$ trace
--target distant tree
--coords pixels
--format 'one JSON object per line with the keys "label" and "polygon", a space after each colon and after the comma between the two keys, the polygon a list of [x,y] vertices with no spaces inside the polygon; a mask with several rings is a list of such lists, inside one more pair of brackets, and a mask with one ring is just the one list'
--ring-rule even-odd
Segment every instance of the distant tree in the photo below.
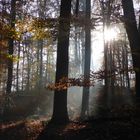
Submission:
{"label": "distant tree", "polygon": [[[39,72],[37,74],[38,76],[37,87],[40,92],[40,88],[41,90],[43,85],[42,79],[43,81],[43,48],[44,40],[43,39],[39,39],[38,42],[38,47],[37,45],[38,49],[37,47],[38,51],[37,57],[38,56],[37,58],[39,59],[37,60]],[[38,5],[39,9],[38,14],[39,12],[39,17],[40,19],[44,19],[45,18],[45,14],[46,0],[43,1],[39,0],[38,1]]]}
{"label": "distant tree", "polygon": [[107,76],[109,73],[110,68],[111,64],[110,66],[110,61],[111,55],[109,49],[110,42],[109,42],[105,40],[105,29],[109,29],[110,28],[111,18],[110,20],[111,15],[112,1],[110,0],[106,1],[102,0],[100,0],[101,11],[103,18],[103,31],[104,47],[104,62],[105,76],[105,80],[104,78],[105,82],[105,92],[108,94],[110,94],[109,89],[110,91],[110,84],[109,86],[110,82],[110,78]]}
{"label": "distant tree", "polygon": [[[57,54],[56,69],[56,83],[58,83],[61,78],[64,77],[68,77],[68,61],[69,57],[68,53],[69,47],[69,38],[70,28],[71,4],[71,0],[61,0],[60,14],[58,34]],[[52,118],[52,122],[60,123],[64,123],[68,122],[69,118],[68,119],[67,104],[67,90],[55,90],[54,97],[53,114]]]}

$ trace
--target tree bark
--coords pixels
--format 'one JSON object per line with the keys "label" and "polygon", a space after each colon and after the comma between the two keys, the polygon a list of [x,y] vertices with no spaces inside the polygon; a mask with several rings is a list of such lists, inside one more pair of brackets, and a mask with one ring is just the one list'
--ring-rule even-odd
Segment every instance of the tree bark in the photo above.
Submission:
{"label": "tree bark", "polygon": [[136,82],[135,86],[136,90],[136,96],[140,97],[140,87],[139,89],[140,85],[140,41],[140,37],[137,26],[134,10],[133,1],[131,0],[127,1],[129,0],[122,0],[122,4],[124,12],[124,22],[126,30],[130,44],[131,52],[132,50],[132,55],[133,65],[136,77]]}
{"label": "tree bark", "polygon": [[[68,55],[69,47],[69,41],[70,25],[71,7],[71,0],[61,0],[60,14],[59,27],[58,39],[57,50],[57,54],[56,71],[56,78],[55,82],[58,83],[61,78],[64,77],[68,77],[68,65],[69,53]],[[54,123],[66,123],[69,121],[67,109],[67,90],[55,90],[54,97],[53,113],[52,120],[50,120]]]}
{"label": "tree bark", "polygon": [[[91,36],[90,21],[91,4],[91,1],[90,0],[86,0],[86,18],[85,33],[85,55],[84,70],[84,78],[88,80],[91,80],[89,79],[90,77],[90,70],[91,54]],[[83,87],[82,105],[81,112],[81,117],[84,118],[88,115],[89,101],[90,88],[88,87]]]}
{"label": "tree bark", "polygon": [[76,0],[76,5],[75,12],[76,18],[78,16],[79,8],[79,0]]}
{"label": "tree bark", "polygon": [[[17,77],[16,82],[16,91],[18,94],[19,90],[19,61],[17,61],[16,75],[16,79]],[[18,59],[20,59],[20,54],[21,50],[20,45],[20,41],[18,44]]]}
{"label": "tree bark", "polygon": [[[7,94],[11,93],[12,82],[13,76],[13,60],[12,56],[13,58],[14,46],[14,40],[11,36],[8,42],[8,54],[10,57],[8,61],[8,73],[7,82],[6,93],[9,93]],[[10,23],[11,29],[14,29],[15,28],[15,24],[16,12],[16,0],[12,0],[11,3],[11,14],[10,12],[11,16]]]}

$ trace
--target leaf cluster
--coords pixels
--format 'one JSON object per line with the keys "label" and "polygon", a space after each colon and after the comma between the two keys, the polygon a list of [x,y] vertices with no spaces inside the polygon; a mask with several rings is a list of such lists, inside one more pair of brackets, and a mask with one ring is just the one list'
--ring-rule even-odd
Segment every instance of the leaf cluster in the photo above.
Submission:
{"label": "leaf cluster", "polygon": [[69,88],[70,87],[74,86],[87,87],[94,86],[96,80],[97,81],[101,81],[106,78],[111,78],[115,76],[115,77],[120,74],[125,72],[129,72],[134,73],[135,68],[134,70],[131,66],[129,69],[117,69],[110,71],[100,70],[96,72],[92,71],[91,71],[89,75],[83,76],[85,75],[82,75],[78,78],[72,78],[62,77],[57,83],[53,84],[52,83],[47,86],[48,89],[53,90],[65,90]]}
{"label": "leaf cluster", "polygon": [[82,76],[78,77],[80,78],[72,78],[62,77],[59,81],[58,83],[53,84],[49,84],[47,87],[48,89],[53,90],[65,90],[70,87],[73,86],[78,86],[83,87],[84,86],[85,87],[94,86],[94,80],[90,79],[86,77],[85,78]]}

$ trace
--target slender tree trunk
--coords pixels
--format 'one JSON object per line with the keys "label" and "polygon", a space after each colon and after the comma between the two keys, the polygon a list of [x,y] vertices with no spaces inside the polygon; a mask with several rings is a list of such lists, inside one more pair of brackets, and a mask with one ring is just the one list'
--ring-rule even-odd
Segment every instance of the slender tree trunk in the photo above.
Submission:
{"label": "slender tree trunk", "polygon": [[[80,33],[80,29],[77,25],[76,23],[75,25],[75,39],[74,37],[75,41],[75,47],[74,50],[75,48],[74,53],[75,58],[74,56],[75,60],[75,65],[77,71],[78,69],[78,73],[80,73],[80,62],[79,64],[80,60],[80,45],[79,41],[80,43],[79,37]],[[75,16],[78,17],[79,9],[79,0],[76,0],[76,7],[75,12]]]}
{"label": "slender tree trunk", "polygon": [[127,48],[125,48],[126,50],[125,49],[126,53],[126,57],[125,55],[126,59],[125,57],[126,61],[126,65],[125,63],[126,67],[126,81],[128,90],[130,90],[130,79],[129,74],[128,61],[128,53]]}
{"label": "slender tree trunk", "polygon": [[23,92],[24,89],[24,80],[25,82],[24,77],[24,73],[25,61],[25,46],[23,46],[23,51],[22,49],[23,57],[22,68],[22,72],[21,77],[22,75],[22,79],[21,88]]}
{"label": "slender tree trunk", "polygon": [[102,10],[103,20],[103,33],[104,49],[104,63],[105,71],[104,69],[105,77],[104,81],[105,85],[105,92],[107,96],[109,93],[109,88],[110,90],[109,85],[109,81],[110,81],[108,76],[109,74],[109,68],[110,64],[108,63],[109,61],[109,45],[110,43],[105,40],[105,33],[104,35],[105,31],[105,28],[108,29],[110,25],[110,13],[111,15],[110,11],[111,7],[110,6],[110,0],[108,1],[100,1],[101,6]]}
{"label": "slender tree trunk", "polygon": [[[85,33],[85,55],[84,70],[84,78],[87,80],[89,80],[90,73],[90,69],[91,55],[91,35],[90,20],[91,5],[91,1],[90,0],[86,0],[86,18]],[[83,87],[82,105],[81,112],[81,117],[83,118],[87,116],[89,112],[89,100],[90,88],[88,87]]]}
{"label": "slender tree trunk", "polygon": [[43,53],[42,55],[43,51],[43,40],[40,40],[40,44],[39,42],[40,46],[40,65],[39,78],[39,89],[41,89],[43,85],[43,80],[42,82],[43,76]]}
{"label": "slender tree trunk", "polygon": [[27,79],[26,88],[26,92],[29,93],[30,89],[30,79],[31,69],[31,65],[30,67],[31,63],[31,62],[30,58],[31,60],[30,55],[30,46],[26,46],[27,52]]}
{"label": "slender tree trunk", "polygon": [[[13,80],[13,61],[14,45],[14,38],[13,40],[12,36],[10,36],[8,42],[8,54],[9,58],[8,59],[8,65],[7,63],[8,68],[7,81],[6,93],[9,94],[11,93],[12,84]],[[11,1],[10,5],[11,3],[10,16],[10,27],[13,31],[15,29],[15,25],[16,11],[16,0],[11,0]],[[7,97],[6,95],[4,106],[3,118],[6,118],[8,114],[10,111],[10,107],[11,101],[8,95]]]}
{"label": "slender tree trunk", "polygon": [[42,84],[43,74],[43,53],[42,55],[43,51],[43,40],[41,39],[42,40],[38,40],[37,53],[37,79],[36,88],[38,89],[38,93],[42,88],[42,86],[43,82]]}
{"label": "slender tree trunk", "polygon": [[129,74],[128,61],[128,48],[125,42],[124,47],[124,53],[125,59],[124,57],[125,61],[125,70],[126,82],[126,86],[128,89],[129,92],[130,90],[130,81]]}
{"label": "slender tree trunk", "polygon": [[120,47],[121,49],[120,45],[117,49],[117,52],[118,62],[119,76],[119,85],[122,89],[122,77],[121,68],[122,70],[121,61],[121,53],[120,55],[121,51]]}
{"label": "slender tree trunk", "polygon": [[136,90],[136,96],[139,96],[140,98],[140,87],[139,89],[140,85],[140,37],[137,26],[136,21],[134,10],[133,1],[131,0],[127,1],[129,0],[122,0],[122,4],[124,12],[124,22],[126,30],[130,44],[131,49],[132,53],[132,55],[133,65],[136,77],[136,82],[135,86]]}
{"label": "slender tree trunk", "polygon": [[[10,38],[8,42],[8,54],[10,57],[8,61],[8,75],[7,84],[6,91],[8,94],[11,93],[12,82],[13,76],[13,59],[12,58],[14,50],[14,39],[12,38]],[[10,24],[12,29],[16,28],[15,27],[15,23],[16,13],[16,0],[11,0],[11,11],[10,15],[11,13]]]}
{"label": "slender tree trunk", "polygon": [[[58,40],[57,53],[56,70],[56,83],[58,83],[61,78],[64,77],[68,77],[68,61],[69,57],[68,53],[69,49],[69,39],[70,27],[71,9],[71,0],[61,0],[60,14],[59,27]],[[69,119],[68,117],[67,106],[67,90],[55,90],[54,97],[54,102],[53,111],[52,122],[55,123],[67,123]]]}
{"label": "slender tree trunk", "polygon": [[81,73],[84,74],[84,67],[85,53],[85,35],[84,30],[83,28],[81,34],[80,32],[81,44],[81,48],[82,46],[81,51],[81,61],[82,59],[81,68]]}
{"label": "slender tree trunk", "polygon": [[[41,40],[38,40],[39,54],[39,73],[38,77],[39,75],[38,80],[38,90],[40,91],[42,89],[43,83],[43,53],[42,55],[43,51],[43,41],[44,43],[43,39],[39,39]],[[46,5],[46,0],[43,1],[41,0],[38,1],[39,11],[39,16],[42,20],[45,16],[45,13],[44,13]]]}
{"label": "slender tree trunk", "polygon": [[46,63],[45,76],[45,82],[48,83],[50,82],[49,78],[50,74],[48,68],[49,70],[50,61],[49,57],[50,57],[49,49],[47,52],[46,59]]}
{"label": "slender tree trunk", "polygon": [[76,5],[75,12],[76,18],[78,16],[79,8],[79,0],[76,0]]}
{"label": "slender tree trunk", "polygon": [[16,79],[17,77],[16,84],[16,91],[18,94],[19,88],[19,66],[20,52],[21,50],[20,45],[20,41],[18,44],[18,58],[16,72]]}
{"label": "slender tree trunk", "polygon": [[76,31],[75,35],[75,39],[74,37],[75,41],[74,54],[75,61],[74,59],[75,64],[76,65],[74,65],[76,69],[75,74],[77,73],[77,69],[80,73],[79,69],[80,67],[80,62],[79,64],[80,60],[79,57],[79,48],[80,50],[79,45],[80,47],[79,41],[79,37],[78,39],[79,34],[79,32],[78,34],[79,29],[77,25],[75,25],[75,33]]}
{"label": "slender tree trunk", "polygon": [[114,48],[113,50],[114,46],[114,41],[111,42],[110,53],[110,72],[111,78],[110,76],[111,84],[110,82],[111,90],[111,94],[114,95],[114,80],[115,82],[114,77],[115,74],[114,69]]}

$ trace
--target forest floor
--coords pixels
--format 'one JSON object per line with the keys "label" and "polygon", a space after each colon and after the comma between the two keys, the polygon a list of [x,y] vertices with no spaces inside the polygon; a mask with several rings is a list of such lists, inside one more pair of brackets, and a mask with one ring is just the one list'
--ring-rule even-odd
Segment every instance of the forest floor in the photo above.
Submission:
{"label": "forest floor", "polygon": [[[28,119],[8,122],[4,122],[0,124],[0,140],[121,140],[119,139],[126,140],[124,139],[131,140],[140,140],[140,100],[138,99],[136,100],[133,96],[131,102],[128,96],[123,98],[122,98],[122,94],[120,99],[125,99],[126,103],[118,98],[115,97],[115,99],[112,98],[108,108],[108,103],[105,97],[100,97],[100,99],[98,98],[99,103],[96,103],[96,106],[98,106],[96,110],[96,115],[89,117],[85,120],[84,121],[77,119],[68,123],[69,124],[62,125],[58,125],[50,124],[48,120],[44,117],[36,119]],[[115,102],[116,100],[116,106],[115,104],[114,106]]]}

